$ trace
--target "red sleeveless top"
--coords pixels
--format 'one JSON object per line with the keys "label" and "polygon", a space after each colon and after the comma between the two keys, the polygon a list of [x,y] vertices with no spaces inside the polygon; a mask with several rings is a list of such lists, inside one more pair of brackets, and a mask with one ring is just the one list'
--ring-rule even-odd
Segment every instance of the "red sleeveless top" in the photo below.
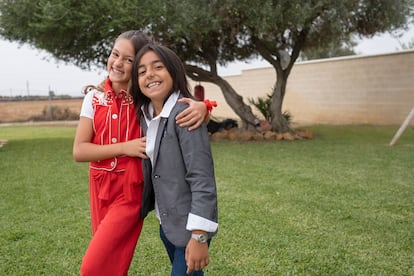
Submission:
{"label": "red sleeveless top", "polygon": [[[105,88],[104,92],[96,90],[89,91],[94,94],[92,103],[94,111],[93,123],[94,133],[92,143],[101,145],[118,143],[128,141],[134,139],[139,138],[141,134],[141,129],[132,97],[125,91],[121,91],[115,94],[112,88],[110,80],[106,79]],[[121,173],[124,184],[124,193],[127,198],[133,199],[141,195],[136,195],[132,194],[132,186],[138,185],[142,185],[143,179],[143,172],[140,158],[124,156],[119,156],[108,159],[92,162],[90,164],[90,170],[94,170],[94,176],[98,171],[102,171],[103,182],[110,182],[110,177],[105,172]],[[109,177],[107,181],[103,179]]]}

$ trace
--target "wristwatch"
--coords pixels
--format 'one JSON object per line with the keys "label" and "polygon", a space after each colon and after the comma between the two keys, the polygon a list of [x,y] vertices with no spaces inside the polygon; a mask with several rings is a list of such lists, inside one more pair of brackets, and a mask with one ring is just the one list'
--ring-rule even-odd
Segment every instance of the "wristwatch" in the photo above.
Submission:
{"label": "wristwatch", "polygon": [[192,233],[191,238],[196,240],[197,242],[202,243],[206,243],[208,239],[208,235],[204,234],[193,234]]}

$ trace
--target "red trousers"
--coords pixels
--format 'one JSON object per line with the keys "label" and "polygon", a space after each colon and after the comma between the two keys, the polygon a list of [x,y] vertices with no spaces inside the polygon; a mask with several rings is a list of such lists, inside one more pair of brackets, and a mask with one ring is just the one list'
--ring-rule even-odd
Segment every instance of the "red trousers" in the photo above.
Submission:
{"label": "red trousers", "polygon": [[128,274],[128,271],[143,224],[143,220],[140,219],[140,210],[142,194],[142,182],[135,178],[133,174],[137,174],[136,170],[130,173],[124,172],[111,172],[90,169],[90,198],[92,229],[93,236],[83,259],[80,271],[81,276],[123,276]]}

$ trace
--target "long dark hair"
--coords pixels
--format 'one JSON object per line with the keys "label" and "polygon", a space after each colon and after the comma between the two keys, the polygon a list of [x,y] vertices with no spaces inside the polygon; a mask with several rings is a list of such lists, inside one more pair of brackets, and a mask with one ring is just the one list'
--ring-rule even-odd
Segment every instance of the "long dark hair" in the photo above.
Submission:
{"label": "long dark hair", "polygon": [[[180,58],[170,49],[164,46],[154,43],[150,43],[141,48],[141,49],[136,55],[134,61],[132,71],[132,78],[131,76],[132,84],[130,92],[133,98],[135,105],[139,107],[143,105],[146,111],[151,100],[143,94],[139,86],[138,79],[138,69],[141,57],[147,52],[152,51],[157,55],[165,66],[171,77],[173,81],[173,85],[172,89],[168,95],[178,90],[183,97],[193,98],[188,85],[185,68]],[[137,108],[137,112],[139,116],[142,115],[141,108]]]}

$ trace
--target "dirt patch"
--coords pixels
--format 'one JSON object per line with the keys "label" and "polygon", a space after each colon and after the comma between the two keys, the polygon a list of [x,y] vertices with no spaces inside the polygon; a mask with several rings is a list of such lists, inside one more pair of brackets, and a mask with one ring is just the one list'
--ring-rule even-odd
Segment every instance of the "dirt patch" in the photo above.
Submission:
{"label": "dirt patch", "polygon": [[33,116],[37,116],[41,115],[44,109],[49,105],[54,106],[58,106],[62,108],[68,108],[79,115],[83,99],[66,99],[64,100],[54,100],[50,101],[46,100],[42,101],[0,101],[0,123],[19,122],[24,122],[30,120]]}

